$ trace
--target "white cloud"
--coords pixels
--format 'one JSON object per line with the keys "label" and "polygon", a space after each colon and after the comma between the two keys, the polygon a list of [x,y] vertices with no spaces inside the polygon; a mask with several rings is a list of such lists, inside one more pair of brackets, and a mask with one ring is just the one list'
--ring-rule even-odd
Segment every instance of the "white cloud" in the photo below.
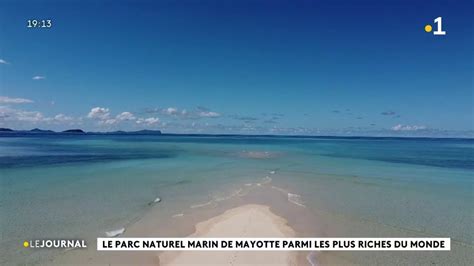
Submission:
{"label": "white cloud", "polygon": [[129,112],[123,112],[119,114],[114,118],[110,118],[110,113],[108,108],[103,108],[97,107],[92,109],[88,116],[88,117],[98,119],[99,121],[99,125],[114,125],[120,123],[118,122],[134,120],[137,118],[131,113]]}
{"label": "white cloud", "polygon": [[178,109],[174,107],[168,107],[170,108],[163,109],[163,113],[170,115],[175,115],[179,113]]}
{"label": "white cloud", "polygon": [[31,78],[34,80],[43,80],[47,78],[44,76],[35,76]]}
{"label": "white cloud", "polygon": [[8,106],[0,106],[0,124],[10,127],[33,127],[31,126],[40,127],[47,127],[50,125],[69,125],[78,124],[80,120],[70,116],[61,113],[51,117],[46,116],[42,113],[38,111],[27,111],[25,110],[12,108]]}
{"label": "white cloud", "polygon": [[111,117],[110,109],[101,107],[92,108],[87,117],[98,120],[98,124],[107,126],[116,125],[123,122],[130,121],[134,121],[138,124],[147,125],[152,125],[160,123],[160,119],[156,117],[144,118],[137,118],[133,113],[129,112],[123,112],[119,114],[114,117]]}
{"label": "white cloud", "polygon": [[33,101],[28,99],[20,98],[12,98],[4,96],[0,96],[0,103],[9,104],[9,103],[12,104],[30,103],[33,103]]}
{"label": "white cloud", "polygon": [[89,118],[96,119],[105,120],[109,118],[110,114],[110,112],[108,108],[98,107],[94,107],[96,108],[92,108],[87,117]]}
{"label": "white cloud", "polygon": [[72,121],[73,119],[72,117],[64,115],[65,114],[59,114],[55,116],[54,119],[56,121],[61,122],[65,122]]}
{"label": "white cloud", "polygon": [[199,107],[194,110],[189,111],[185,109],[180,109],[173,107],[169,107],[167,108],[161,109],[161,113],[165,115],[171,116],[184,119],[189,119],[210,118],[214,118],[222,116],[219,113],[211,111],[208,109],[203,107]]}
{"label": "white cloud", "polygon": [[101,123],[99,124],[111,125],[115,124],[119,121],[116,119],[108,119],[104,121],[99,122]]}
{"label": "white cloud", "polygon": [[138,124],[142,124],[151,125],[158,124],[160,121],[160,119],[156,117],[151,117],[149,118],[145,118],[147,119],[141,118],[140,118],[135,122]]}
{"label": "white cloud", "polygon": [[42,123],[47,124],[72,124],[78,121],[73,117],[62,114],[58,114],[52,117],[48,117],[37,111],[26,111],[24,110],[11,108],[7,106],[0,106],[0,122],[4,121],[8,121],[10,123],[14,123],[26,125]]}
{"label": "white cloud", "polygon": [[423,130],[427,129],[427,127],[422,125],[405,125],[400,124],[393,126],[391,129],[395,131],[412,131]]}
{"label": "white cloud", "polygon": [[0,59],[0,64],[6,64],[6,65],[10,64],[10,63],[3,59]]}
{"label": "white cloud", "polygon": [[44,120],[44,117],[42,113],[35,111],[19,111],[21,112],[17,112],[17,120],[21,121],[34,122],[39,122]]}
{"label": "white cloud", "polygon": [[32,122],[39,122],[44,120],[45,118],[42,113],[35,111],[27,111],[16,109],[11,108],[4,106],[0,106],[0,118],[3,120],[11,121]]}
{"label": "white cloud", "polygon": [[122,113],[116,116],[117,121],[118,120],[123,121],[135,120],[136,118],[132,113],[128,112],[122,112]]}
{"label": "white cloud", "polygon": [[220,117],[220,114],[216,112],[208,111],[202,111],[197,114],[201,117],[205,117],[212,118]]}

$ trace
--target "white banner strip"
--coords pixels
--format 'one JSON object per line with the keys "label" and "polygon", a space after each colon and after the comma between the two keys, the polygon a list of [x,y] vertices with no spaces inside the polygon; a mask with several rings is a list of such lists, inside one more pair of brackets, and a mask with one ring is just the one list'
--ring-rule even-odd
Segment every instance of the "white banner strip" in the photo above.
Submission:
{"label": "white banner strip", "polygon": [[306,251],[310,250],[319,251],[385,251],[450,251],[451,238],[97,238],[97,250],[102,251],[167,251],[188,250],[211,251]]}

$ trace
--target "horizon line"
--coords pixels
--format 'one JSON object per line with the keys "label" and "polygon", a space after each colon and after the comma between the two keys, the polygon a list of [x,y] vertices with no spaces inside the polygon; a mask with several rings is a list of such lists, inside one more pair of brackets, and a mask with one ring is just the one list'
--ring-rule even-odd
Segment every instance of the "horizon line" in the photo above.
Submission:
{"label": "horizon line", "polygon": [[[218,136],[227,137],[237,136],[248,137],[278,137],[285,138],[283,137],[294,138],[366,138],[386,138],[409,139],[459,139],[474,140],[474,136],[465,136],[461,137],[449,136],[410,136],[378,135],[380,136],[372,135],[302,135],[280,134],[252,134],[230,133],[176,133],[170,132],[164,133],[162,130],[144,129],[132,131],[121,130],[109,131],[86,131],[77,128],[60,131],[56,131],[48,129],[44,129],[34,128],[30,130],[17,130],[9,128],[0,128],[1,129],[10,129],[7,131],[0,131],[0,133],[20,133],[44,135],[52,134],[75,135],[127,135],[127,133],[135,133],[138,135],[151,135],[174,136],[213,136],[220,137]],[[147,134],[138,134],[144,131],[155,132],[156,134],[151,133]],[[83,132],[66,132],[71,130],[79,130]],[[35,129],[42,131],[39,132],[34,132]]]}

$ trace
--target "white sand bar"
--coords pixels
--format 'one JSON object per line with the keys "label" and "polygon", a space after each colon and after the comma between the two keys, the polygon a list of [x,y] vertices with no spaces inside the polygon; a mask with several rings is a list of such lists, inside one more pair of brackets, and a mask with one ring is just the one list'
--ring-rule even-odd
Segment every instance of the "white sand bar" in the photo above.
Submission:
{"label": "white sand bar", "polygon": [[[196,232],[188,237],[293,237],[295,234],[292,228],[287,225],[286,220],[270,211],[268,206],[251,204],[228,210],[223,214],[197,224],[196,227]],[[164,252],[159,255],[160,265],[263,265],[267,264],[278,265],[296,265],[296,253],[287,251],[183,251],[179,252]]]}

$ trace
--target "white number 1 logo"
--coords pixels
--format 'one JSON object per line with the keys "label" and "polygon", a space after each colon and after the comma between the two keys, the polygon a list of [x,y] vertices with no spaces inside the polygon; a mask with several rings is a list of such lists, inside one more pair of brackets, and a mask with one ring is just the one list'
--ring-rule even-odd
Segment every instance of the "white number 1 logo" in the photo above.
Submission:
{"label": "white number 1 logo", "polygon": [[437,30],[432,33],[435,35],[446,35],[446,31],[443,31],[442,28],[442,17],[439,17],[434,20],[434,21],[437,25]]}

